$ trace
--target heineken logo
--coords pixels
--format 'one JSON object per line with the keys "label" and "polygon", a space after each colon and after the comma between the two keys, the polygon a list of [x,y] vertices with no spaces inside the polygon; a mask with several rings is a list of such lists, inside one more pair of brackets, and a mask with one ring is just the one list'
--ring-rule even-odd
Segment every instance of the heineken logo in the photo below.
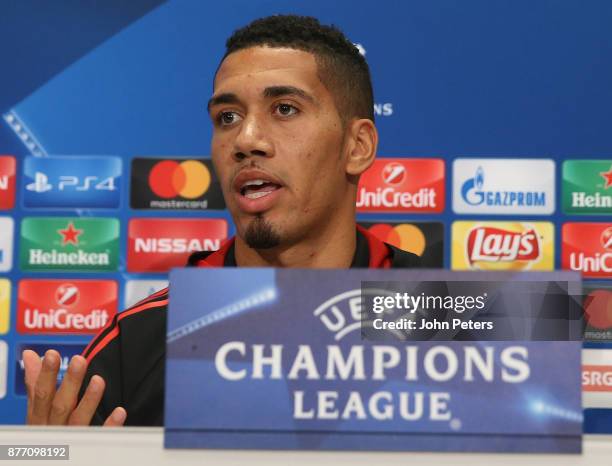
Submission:
{"label": "heineken logo", "polygon": [[569,214],[612,214],[612,160],[568,160],[563,165],[563,210]]}
{"label": "heineken logo", "polygon": [[56,231],[62,236],[62,246],[70,244],[78,245],[78,236],[82,234],[84,230],[75,228],[73,222],[69,222],[68,226],[64,229],[60,229]]}
{"label": "heineken logo", "polygon": [[103,218],[37,218],[25,218],[22,223],[21,234],[20,261],[23,270],[73,271],[114,271],[118,268],[119,224],[117,219]]}

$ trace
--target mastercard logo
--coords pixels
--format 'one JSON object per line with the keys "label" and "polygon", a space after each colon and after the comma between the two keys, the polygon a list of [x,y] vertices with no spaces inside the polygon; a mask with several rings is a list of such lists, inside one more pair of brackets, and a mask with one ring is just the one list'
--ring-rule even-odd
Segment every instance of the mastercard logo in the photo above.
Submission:
{"label": "mastercard logo", "polygon": [[421,256],[425,250],[426,244],[426,239],[424,234],[417,226],[410,224],[399,224],[395,225],[385,224],[376,224],[367,230],[383,241],[396,247],[401,249]]}
{"label": "mastercard logo", "polygon": [[187,160],[182,162],[178,162],[173,160],[163,160],[154,165],[149,174],[148,180],[150,189],[159,197],[166,199],[178,197],[193,199],[201,197],[209,189],[211,181],[211,175],[207,167],[201,162],[194,160]]}
{"label": "mastercard logo", "polygon": [[612,291],[601,289],[592,291],[585,300],[584,304],[584,308],[588,324],[592,327],[604,330],[612,327]]}

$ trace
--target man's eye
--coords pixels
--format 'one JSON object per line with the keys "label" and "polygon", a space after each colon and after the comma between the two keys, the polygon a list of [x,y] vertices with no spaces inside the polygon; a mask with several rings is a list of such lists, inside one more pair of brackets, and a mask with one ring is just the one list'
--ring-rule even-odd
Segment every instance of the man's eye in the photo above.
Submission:
{"label": "man's eye", "polygon": [[295,114],[298,113],[298,109],[292,105],[288,104],[281,104],[277,105],[276,110],[280,115],[285,116],[290,116]]}
{"label": "man's eye", "polygon": [[219,125],[220,123],[223,127],[224,126],[230,125],[240,120],[240,116],[235,112],[231,111],[224,111],[219,114],[218,119]]}

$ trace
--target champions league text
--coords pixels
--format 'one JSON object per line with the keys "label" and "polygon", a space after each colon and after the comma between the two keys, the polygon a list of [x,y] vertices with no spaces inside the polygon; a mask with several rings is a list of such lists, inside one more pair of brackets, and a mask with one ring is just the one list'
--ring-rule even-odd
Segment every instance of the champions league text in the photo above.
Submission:
{"label": "champions league text", "polygon": [[[343,347],[336,345],[313,349],[310,345],[289,346],[278,344],[247,344],[240,341],[230,341],[219,347],[215,355],[215,367],[219,376],[228,381],[258,380],[267,379],[273,380],[328,381],[328,390],[293,390],[293,418],[297,420],[359,420],[374,419],[380,421],[401,419],[407,422],[422,420],[449,422],[453,420],[451,392],[443,391],[443,384],[458,381],[477,384],[492,383],[520,384],[528,380],[531,372],[527,347],[516,345],[501,349],[491,346],[461,346],[439,345],[426,348],[414,345],[402,346],[380,345]],[[429,381],[438,382],[441,391],[375,390],[388,380],[400,380],[427,385]],[[354,390],[342,390],[343,381],[349,381]]]}

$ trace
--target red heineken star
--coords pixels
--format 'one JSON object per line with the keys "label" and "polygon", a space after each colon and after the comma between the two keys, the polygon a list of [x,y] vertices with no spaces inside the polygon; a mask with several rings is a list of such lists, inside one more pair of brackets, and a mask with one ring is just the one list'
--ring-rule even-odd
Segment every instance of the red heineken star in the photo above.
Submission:
{"label": "red heineken star", "polygon": [[606,172],[600,172],[600,175],[606,180],[605,182],[605,186],[604,188],[606,189],[612,186],[612,165],[609,170]]}
{"label": "red heineken star", "polygon": [[62,247],[70,243],[75,244],[73,245],[78,245],[79,241],[78,236],[83,233],[83,229],[76,229],[73,224],[73,222],[69,222],[68,226],[64,229],[56,230],[62,237]]}

